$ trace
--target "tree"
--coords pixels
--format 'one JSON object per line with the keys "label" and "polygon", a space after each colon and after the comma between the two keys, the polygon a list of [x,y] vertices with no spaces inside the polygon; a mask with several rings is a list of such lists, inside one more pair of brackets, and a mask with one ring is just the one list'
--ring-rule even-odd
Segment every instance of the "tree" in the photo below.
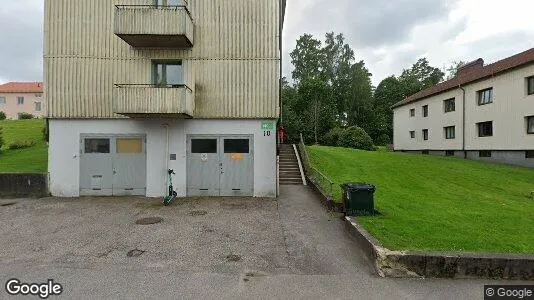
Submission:
{"label": "tree", "polygon": [[322,75],[321,63],[323,59],[323,52],[321,49],[321,41],[314,39],[312,35],[306,34],[297,39],[296,48],[290,53],[291,61],[294,67],[292,74],[292,78],[297,84],[304,80],[309,78],[316,79]]}
{"label": "tree", "polygon": [[404,86],[402,84],[395,76],[391,76],[381,81],[377,87],[374,94],[374,112],[376,115],[376,123],[373,127],[373,130],[368,131],[369,134],[378,145],[377,141],[382,135],[386,134],[391,142],[393,135],[393,111],[391,107],[396,103],[403,100],[405,96]]}
{"label": "tree", "polygon": [[457,76],[458,69],[466,64],[465,62],[460,60],[461,61],[455,61],[451,62],[450,66],[445,69],[446,74],[446,80],[449,80]]}
{"label": "tree", "polygon": [[403,84],[405,88],[405,95],[406,97],[427,88],[437,84],[443,80],[445,73],[438,68],[430,66],[428,60],[425,58],[421,58],[409,69],[404,69],[399,79]]}

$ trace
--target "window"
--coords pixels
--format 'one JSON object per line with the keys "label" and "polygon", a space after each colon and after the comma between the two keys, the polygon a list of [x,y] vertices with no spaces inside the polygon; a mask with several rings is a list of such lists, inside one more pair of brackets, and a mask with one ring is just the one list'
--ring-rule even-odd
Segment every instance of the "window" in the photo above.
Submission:
{"label": "window", "polygon": [[534,134],[534,116],[528,116],[530,117],[526,117],[527,123],[527,133],[530,134]]}
{"label": "window", "polygon": [[455,139],[455,126],[450,126],[448,127],[444,127],[445,134],[445,138],[448,139]]}
{"label": "window", "polygon": [[40,102],[35,102],[35,111],[40,112],[42,109],[42,103]]}
{"label": "window", "polygon": [[487,121],[489,122],[485,122],[477,123],[478,131],[478,136],[481,137],[486,137],[493,136],[493,122],[491,121]]}
{"label": "window", "polygon": [[24,97],[17,97],[17,105],[23,105],[24,103]]}
{"label": "window", "polygon": [[422,154],[425,155],[429,155],[429,153],[430,155],[429,150],[422,150]]}
{"label": "window", "polygon": [[180,6],[184,5],[183,0],[156,0],[156,4],[159,6]]}
{"label": "window", "polygon": [[217,139],[192,139],[191,142],[191,152],[194,153],[217,153]]}
{"label": "window", "polygon": [[455,155],[455,151],[453,150],[447,150],[446,152],[445,150],[445,155],[448,156],[453,156]]}
{"label": "window", "polygon": [[35,94],[35,97],[38,98],[42,98],[42,94]]}
{"label": "window", "polygon": [[428,129],[424,129],[422,130],[423,140],[428,140],[429,136],[429,132]]}
{"label": "window", "polygon": [[0,106],[4,106],[6,103],[6,98],[4,97],[0,97]]}
{"label": "window", "polygon": [[143,140],[140,138],[117,138],[116,141],[116,152],[120,154],[138,154],[143,153]]}
{"label": "window", "polygon": [[534,76],[532,76],[527,78],[527,94],[530,95],[534,94]]}
{"label": "window", "polygon": [[444,112],[446,113],[450,112],[454,112],[455,110],[455,98],[451,98],[453,99],[444,100]]}
{"label": "window", "polygon": [[428,105],[426,105],[422,107],[422,111],[423,117],[428,117]]}
{"label": "window", "polygon": [[104,138],[89,138],[85,139],[85,153],[110,153],[110,139]]}
{"label": "window", "polygon": [[492,152],[487,150],[481,150],[483,151],[479,151],[479,157],[488,158],[492,157]]}
{"label": "window", "polygon": [[410,131],[410,138],[413,139],[415,138],[415,131]]}
{"label": "window", "polygon": [[183,85],[183,70],[181,62],[167,62],[163,63],[153,63],[153,78],[155,86],[164,87],[169,87],[167,86],[177,87]]}
{"label": "window", "polygon": [[410,109],[410,117],[415,117],[415,109]]}
{"label": "window", "polygon": [[489,89],[482,90],[477,92],[478,96],[478,105],[482,105],[489,104],[493,102],[493,88],[487,88]]}
{"label": "window", "polygon": [[532,150],[527,150],[529,151],[525,151],[525,158],[530,159],[534,158],[534,151]]}
{"label": "window", "polygon": [[224,153],[249,153],[249,139],[225,139],[224,142]]}

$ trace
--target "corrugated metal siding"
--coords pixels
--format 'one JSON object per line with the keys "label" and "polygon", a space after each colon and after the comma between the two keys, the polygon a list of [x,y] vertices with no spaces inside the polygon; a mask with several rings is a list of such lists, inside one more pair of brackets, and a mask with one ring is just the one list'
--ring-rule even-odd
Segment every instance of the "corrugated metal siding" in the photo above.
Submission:
{"label": "corrugated metal siding", "polygon": [[280,9],[278,0],[189,0],[189,7],[195,24],[193,48],[182,50],[139,50],[133,49],[113,33],[115,5],[151,5],[151,0],[99,0],[83,1],[61,0],[45,0],[45,93],[49,103],[49,118],[100,118],[119,117],[112,113],[113,84],[146,84],[151,82],[151,61],[155,59],[180,60],[184,62],[186,83],[194,90],[196,107],[195,118],[278,118],[278,113],[280,63],[279,42],[279,19]]}
{"label": "corrugated metal siding", "polygon": [[192,92],[186,88],[160,88],[137,86],[122,86],[114,88],[114,110],[123,114],[141,114],[145,113],[150,114],[182,114],[193,115],[194,106],[187,102],[192,102]]}

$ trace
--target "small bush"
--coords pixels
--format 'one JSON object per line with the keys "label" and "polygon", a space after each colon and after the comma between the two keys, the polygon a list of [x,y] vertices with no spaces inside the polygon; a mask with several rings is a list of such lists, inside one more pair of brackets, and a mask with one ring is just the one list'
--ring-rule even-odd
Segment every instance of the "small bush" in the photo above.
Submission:
{"label": "small bush", "polygon": [[1,111],[0,112],[0,120],[6,120],[7,116],[6,116],[5,112]]}
{"label": "small bush", "polygon": [[365,150],[370,151],[374,151],[376,150],[373,144],[371,137],[361,128],[356,126],[352,126],[344,130],[340,136],[339,141],[339,146],[344,147]]}
{"label": "small bush", "polygon": [[20,113],[19,116],[19,120],[34,119],[35,117],[34,115],[27,113]]}
{"label": "small bush", "polygon": [[321,140],[321,144],[327,146],[338,146],[339,144],[339,139],[344,130],[341,128],[336,128],[333,128],[324,135]]}
{"label": "small bush", "polygon": [[32,147],[36,145],[36,142],[32,140],[19,140],[21,141],[16,141],[10,144],[9,144],[8,148],[11,150],[19,149],[23,149]]}
{"label": "small bush", "polygon": [[386,134],[382,134],[376,139],[375,143],[376,145],[385,146],[391,143],[390,137]]}

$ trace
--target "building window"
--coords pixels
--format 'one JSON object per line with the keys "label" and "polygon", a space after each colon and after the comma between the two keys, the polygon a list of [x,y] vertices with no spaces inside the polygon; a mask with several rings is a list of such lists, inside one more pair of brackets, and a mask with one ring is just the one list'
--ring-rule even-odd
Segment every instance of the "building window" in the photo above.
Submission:
{"label": "building window", "polygon": [[492,157],[492,151],[486,150],[481,150],[483,151],[479,151],[479,157],[485,158],[489,158]]}
{"label": "building window", "polygon": [[448,156],[453,156],[455,155],[455,151],[453,150],[447,150],[446,152],[445,150],[445,155]]}
{"label": "building window", "polygon": [[191,153],[197,154],[201,154],[208,153],[213,154],[217,153],[217,139],[192,139],[191,142]]}
{"label": "building window", "polygon": [[428,129],[424,129],[422,130],[423,140],[428,140],[429,136],[428,132],[429,133]]}
{"label": "building window", "polygon": [[415,109],[410,109],[410,117],[415,117]]}
{"label": "building window", "polygon": [[489,88],[477,92],[478,96],[478,105],[482,105],[489,104],[493,102],[493,88]]}
{"label": "building window", "polygon": [[527,133],[530,134],[534,134],[534,116],[528,116],[530,117],[526,117],[527,123]]}
{"label": "building window", "polygon": [[86,138],[84,143],[85,147],[85,153],[110,153],[110,139],[104,138]]}
{"label": "building window", "polygon": [[42,98],[42,94],[35,94],[35,97],[38,98]]}
{"label": "building window", "polygon": [[534,76],[532,76],[527,78],[527,94],[530,95],[534,94]]}
{"label": "building window", "polygon": [[6,98],[4,97],[0,97],[0,106],[4,106],[6,103]]}
{"label": "building window", "polygon": [[534,158],[534,150],[527,150],[529,151],[525,151],[525,158],[530,159]]}
{"label": "building window", "polygon": [[450,126],[448,127],[444,127],[445,134],[445,138],[448,139],[455,139],[455,126]]}
{"label": "building window", "polygon": [[430,155],[429,150],[422,150],[422,154],[425,155],[429,155],[429,153]]}
{"label": "building window", "polygon": [[413,139],[415,138],[415,131],[410,131],[410,138]]}
{"label": "building window", "polygon": [[35,110],[36,112],[40,112],[42,109],[42,103],[40,102],[35,102]]}
{"label": "building window", "polygon": [[487,121],[489,122],[485,122],[477,123],[478,131],[478,136],[481,137],[488,137],[493,136],[493,122],[491,121]]}
{"label": "building window", "polygon": [[23,105],[24,103],[24,97],[17,97],[17,105]]}
{"label": "building window", "polygon": [[446,113],[450,112],[454,112],[455,110],[455,98],[451,98],[453,99],[444,100],[444,112]]}
{"label": "building window", "polygon": [[166,62],[162,63],[156,62],[153,65],[153,76],[154,84],[159,87],[179,87],[183,86],[183,72],[182,63],[179,61],[175,62]]}
{"label": "building window", "polygon": [[224,153],[250,153],[250,140],[248,139],[224,139]]}
{"label": "building window", "polygon": [[422,111],[423,117],[428,117],[428,105],[426,105],[422,107]]}
{"label": "building window", "polygon": [[156,0],[157,7],[158,6],[182,6],[184,5],[184,1],[182,0]]}

